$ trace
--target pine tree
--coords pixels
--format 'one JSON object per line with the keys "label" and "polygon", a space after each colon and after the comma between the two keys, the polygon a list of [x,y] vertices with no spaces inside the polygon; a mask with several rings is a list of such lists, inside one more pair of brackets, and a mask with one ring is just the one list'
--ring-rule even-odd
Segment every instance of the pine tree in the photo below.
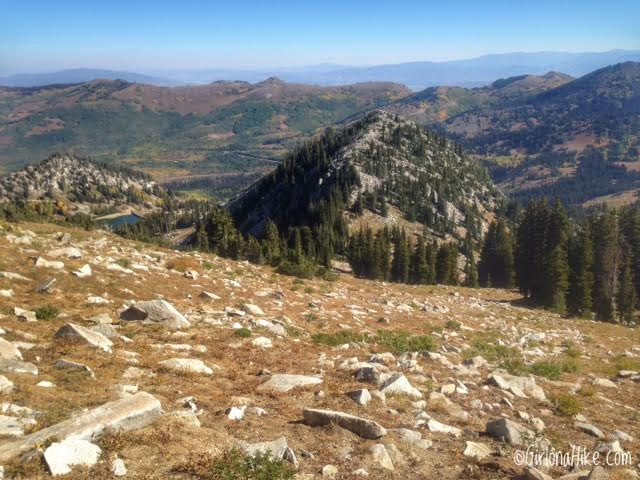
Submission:
{"label": "pine tree", "polygon": [[453,243],[443,243],[437,251],[436,260],[436,280],[438,284],[450,284],[454,285],[457,284],[457,269],[458,251],[457,246]]}
{"label": "pine tree", "polygon": [[265,224],[262,246],[263,244],[263,255],[265,259],[273,265],[277,264],[281,257],[281,241],[278,229],[274,222],[268,219]]}
{"label": "pine tree", "polygon": [[569,289],[567,297],[567,310],[571,315],[582,316],[588,315],[591,310],[592,306],[593,272],[593,249],[589,224],[586,224],[579,233],[574,234],[569,243],[568,257],[569,267]]}
{"label": "pine tree", "polygon": [[394,251],[390,274],[392,281],[400,283],[407,283],[409,278],[410,257],[408,239],[404,230],[396,229],[394,232]]}
{"label": "pine tree", "polygon": [[630,252],[627,251],[623,256],[623,259],[619,269],[618,288],[616,295],[616,305],[618,318],[621,322],[628,323],[632,321],[637,299],[635,289],[632,272],[632,261]]}
{"label": "pine tree", "polygon": [[543,281],[541,293],[542,304],[555,311],[562,313],[566,310],[566,296],[569,285],[569,270],[567,254],[568,226],[568,219],[565,210],[560,202],[557,200],[548,218],[545,234],[543,269]]}
{"label": "pine tree", "polygon": [[498,222],[492,222],[488,229],[483,245],[478,266],[478,275],[480,283],[486,286],[489,278],[491,278],[492,286],[500,288],[510,288],[513,286],[514,270],[514,264],[512,240],[505,223],[501,218]]}
{"label": "pine tree", "polygon": [[618,227],[616,218],[614,213],[606,211],[598,217],[592,218],[592,228],[594,257],[593,268],[594,280],[592,296],[593,300],[593,309],[598,320],[609,321],[614,320],[614,308],[613,304],[616,275],[618,247]]}

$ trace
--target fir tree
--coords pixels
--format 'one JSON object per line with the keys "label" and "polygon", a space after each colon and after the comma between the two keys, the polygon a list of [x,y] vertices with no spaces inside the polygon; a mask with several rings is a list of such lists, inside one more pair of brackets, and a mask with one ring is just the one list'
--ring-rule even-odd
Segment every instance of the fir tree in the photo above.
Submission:
{"label": "fir tree", "polygon": [[619,270],[618,287],[616,295],[616,300],[617,316],[621,322],[628,323],[632,321],[637,299],[634,284],[632,272],[632,264],[631,255],[628,251],[624,256]]}
{"label": "fir tree", "polygon": [[593,250],[590,229],[588,223],[580,232],[575,234],[571,239],[569,243],[568,257],[569,265],[569,289],[567,297],[567,306],[568,312],[572,315],[581,316],[585,316],[591,311],[592,305],[593,273]]}

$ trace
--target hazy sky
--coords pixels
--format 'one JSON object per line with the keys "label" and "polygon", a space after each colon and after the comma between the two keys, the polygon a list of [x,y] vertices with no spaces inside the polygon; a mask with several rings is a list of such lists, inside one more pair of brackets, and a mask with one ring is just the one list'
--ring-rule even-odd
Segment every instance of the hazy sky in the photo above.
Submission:
{"label": "hazy sky", "polygon": [[484,54],[520,51],[603,51],[613,49],[640,49],[640,0],[595,1],[591,0],[417,1],[307,1],[241,1],[88,0],[0,0],[0,73],[31,72],[78,67],[87,67],[132,70],[202,68],[241,68],[307,65],[327,62],[356,65],[467,58]]}

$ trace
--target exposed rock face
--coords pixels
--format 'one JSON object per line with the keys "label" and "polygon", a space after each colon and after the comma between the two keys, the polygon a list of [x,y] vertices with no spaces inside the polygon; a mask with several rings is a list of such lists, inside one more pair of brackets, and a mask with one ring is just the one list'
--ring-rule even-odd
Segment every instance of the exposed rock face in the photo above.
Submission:
{"label": "exposed rock face", "polygon": [[190,322],[171,304],[164,300],[151,300],[138,302],[121,313],[120,318],[124,320],[133,321],[145,321],[161,323],[171,329],[181,329],[190,327]]}
{"label": "exposed rock face", "polygon": [[[133,190],[152,195],[158,190],[156,183],[141,173],[120,169],[111,168],[70,154],[56,154],[36,165],[29,165],[23,169],[0,178],[0,202],[28,200],[28,201],[66,199],[75,202],[104,203],[110,200],[114,200],[122,202],[131,200],[128,195],[129,191]],[[87,185],[101,186],[101,188],[88,190]],[[108,190],[108,197],[104,192]]]}
{"label": "exposed rock face", "polygon": [[62,441],[71,438],[88,440],[106,430],[125,431],[141,428],[156,420],[161,415],[161,406],[159,401],[151,395],[145,392],[140,392],[135,395],[108,403],[73,417],[67,420],[25,436],[18,440],[0,445],[0,462],[5,462],[18,455],[30,450],[43,443],[48,439],[55,439]]}
{"label": "exposed rock face", "polygon": [[372,439],[380,438],[386,435],[387,431],[376,422],[352,415],[336,411],[304,408],[303,413],[304,421],[307,425],[314,426],[322,426],[334,423],[358,435],[363,438]]}

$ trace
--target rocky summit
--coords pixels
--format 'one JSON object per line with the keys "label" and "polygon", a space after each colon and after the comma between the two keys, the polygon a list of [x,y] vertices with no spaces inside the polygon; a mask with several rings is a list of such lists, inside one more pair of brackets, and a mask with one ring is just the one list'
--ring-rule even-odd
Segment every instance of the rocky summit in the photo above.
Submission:
{"label": "rocky summit", "polygon": [[[4,224],[0,233],[0,288],[13,294],[0,298],[0,388],[0,461],[6,478],[169,478],[228,478],[211,474],[222,459],[269,455],[278,471],[273,478],[518,478],[571,479],[586,478],[637,479],[640,438],[640,333],[620,325],[564,318],[550,312],[521,307],[515,291],[444,286],[412,286],[360,280],[343,274],[336,279],[302,280],[274,273],[271,267],[224,259],[211,254],[181,252],[123,240],[107,232],[76,230],[51,224]],[[569,451],[578,445],[590,452],[630,452],[631,460],[616,466],[570,468],[553,464],[523,465],[518,452],[527,449]],[[62,268],[33,264],[34,257],[61,259]],[[73,274],[89,264],[91,275],[82,278]]]}

